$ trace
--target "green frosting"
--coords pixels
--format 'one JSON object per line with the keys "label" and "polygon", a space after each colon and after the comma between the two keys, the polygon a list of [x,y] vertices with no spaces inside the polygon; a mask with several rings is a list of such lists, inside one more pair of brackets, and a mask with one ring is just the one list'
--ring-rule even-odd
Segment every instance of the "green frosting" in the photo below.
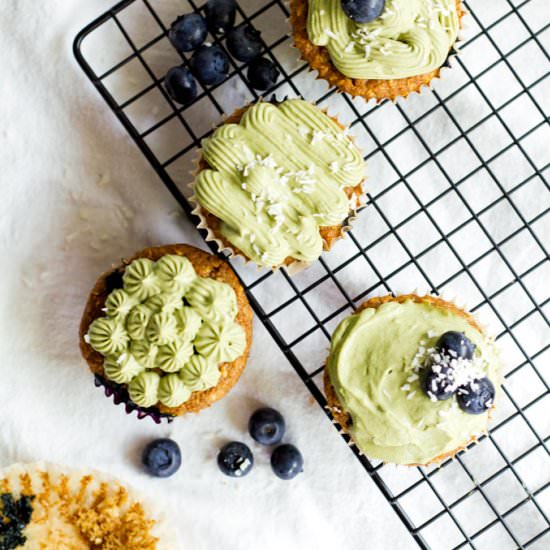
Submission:
{"label": "green frosting", "polygon": [[[220,377],[219,364],[231,361],[242,355],[246,347],[246,336],[242,327],[236,320],[238,309],[235,292],[229,285],[212,279],[199,277],[188,258],[167,254],[155,262],[148,259],[137,259],[127,266],[123,278],[123,289],[116,289],[108,296],[103,310],[106,314],[92,322],[85,338],[92,348],[104,356],[104,373],[107,378],[119,384],[127,384],[130,397],[138,406],[149,407],[159,403],[176,408],[188,399],[192,391],[204,390],[216,385]],[[186,368],[188,375],[179,376]]]}
{"label": "green frosting", "polygon": [[185,385],[194,391],[200,390],[204,390],[217,385],[220,376],[220,372],[216,362],[209,358],[199,355],[194,355],[180,372],[179,375]]}
{"label": "green frosting", "polygon": [[105,375],[111,380],[120,384],[124,384],[129,382],[146,368],[140,364],[135,358],[134,356],[128,353],[124,353],[117,358],[115,357],[106,357],[103,364]]}
{"label": "green frosting", "polygon": [[360,79],[393,79],[409,77],[427,73],[442,66],[458,36],[459,22],[455,0],[387,0],[384,10],[380,17],[369,23],[359,24],[347,17],[341,6],[340,0],[308,0],[307,33],[312,44],[326,47],[334,66],[346,77]]}
{"label": "green frosting", "polygon": [[191,395],[191,390],[177,374],[169,374],[169,375],[162,377],[159,384],[158,393],[158,397],[161,403],[168,407],[177,407],[187,401]]}
{"label": "green frosting", "polygon": [[158,396],[161,377],[157,373],[150,371],[144,371],[139,374],[129,382],[128,387],[129,396],[135,403],[143,407],[150,407],[156,405],[159,400],[159,396]]}
{"label": "green frosting", "polygon": [[497,388],[501,380],[500,363],[493,343],[470,325],[465,319],[441,308],[409,301],[403,303],[389,302],[375,309],[366,309],[342,321],[333,335],[330,355],[327,365],[330,378],[343,409],[350,414],[352,421],[349,431],[359,448],[370,457],[398,464],[425,464],[442,454],[450,452],[464,445],[472,435],[478,435],[486,429],[488,413],[473,416],[462,411],[454,398],[444,401],[432,401],[421,389],[420,377],[423,361],[422,354],[434,346],[440,335],[449,330],[462,331],[477,346],[474,361],[476,369],[488,376]]}
{"label": "green frosting", "polygon": [[180,340],[171,342],[158,348],[158,352],[155,363],[157,367],[166,372],[172,373],[177,372],[182,369],[185,364],[194,353],[193,345],[190,340]]}
{"label": "green frosting", "polygon": [[235,323],[229,323],[223,322],[219,324],[212,324],[206,321],[198,332],[195,347],[198,353],[212,360],[217,363],[224,362],[230,362],[234,360],[242,354],[242,350],[246,344],[246,336],[243,327]]}
{"label": "green frosting", "polygon": [[212,169],[202,170],[195,181],[195,196],[201,206],[220,220],[219,231],[234,246],[260,266],[279,266],[288,257],[307,262],[315,261],[322,253],[323,245],[319,227],[341,225],[356,205],[355,198],[351,203],[343,189],[357,186],[364,178],[364,161],[356,147],[336,123],[316,107],[302,100],[294,99],[275,105],[265,102],[257,103],[246,110],[238,124],[225,124],[218,128],[211,137],[203,141],[203,156]]}

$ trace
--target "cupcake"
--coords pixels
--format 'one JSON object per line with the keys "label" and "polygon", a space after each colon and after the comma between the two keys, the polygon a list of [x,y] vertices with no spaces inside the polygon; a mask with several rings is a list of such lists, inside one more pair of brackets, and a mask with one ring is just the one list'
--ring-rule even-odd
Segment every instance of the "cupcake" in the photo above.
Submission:
{"label": "cupcake", "polygon": [[7,550],[21,548],[35,549],[52,548],[80,550],[99,549],[150,550],[172,550],[179,547],[175,537],[157,512],[132,491],[110,477],[94,472],[81,472],[46,464],[35,463],[14,465],[0,472],[0,548]]}
{"label": "cupcake", "polygon": [[301,99],[290,99],[279,103],[259,102],[237,111],[207,139],[203,141],[197,174],[193,184],[194,194],[192,199],[197,205],[194,212],[202,219],[199,227],[208,229],[208,239],[216,241],[221,249],[227,248],[262,267],[303,266],[313,262],[341,236],[349,219],[360,205],[365,168],[363,158],[344,128],[321,110]]}
{"label": "cupcake", "polygon": [[341,322],[332,337],[331,348],[325,371],[325,387],[328,404],[334,418],[350,436],[358,448],[369,457],[389,463],[409,465],[427,465],[453,456],[485,431],[501,380],[501,364],[493,341],[486,336],[473,317],[453,304],[432,296],[401,295],[373,298],[361,305],[355,313]]}
{"label": "cupcake", "polygon": [[145,415],[172,417],[201,410],[224,396],[238,380],[245,366],[252,339],[252,313],[243,289],[229,265],[217,257],[187,245],[169,245],[145,249],[100,277],[89,296],[80,327],[80,349],[98,384],[105,386],[108,395],[114,393],[116,401],[126,403],[128,411],[137,409],[140,416]]}
{"label": "cupcake", "polygon": [[386,99],[394,100],[400,96],[406,97],[412,92],[419,92],[423,86],[429,85],[432,79],[438,77],[457,41],[461,18],[463,14],[460,0],[291,0],[290,18],[293,28],[294,43],[309,66],[332,85],[349,94],[379,101]]}

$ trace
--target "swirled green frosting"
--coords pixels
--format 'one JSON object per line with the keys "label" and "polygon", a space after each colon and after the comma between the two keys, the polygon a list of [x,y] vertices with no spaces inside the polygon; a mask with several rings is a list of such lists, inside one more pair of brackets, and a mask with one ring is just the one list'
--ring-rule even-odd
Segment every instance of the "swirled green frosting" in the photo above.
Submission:
{"label": "swirled green frosting", "polygon": [[158,391],[158,397],[161,403],[168,407],[176,407],[188,400],[192,391],[190,387],[186,386],[182,379],[176,374],[170,374],[161,378]]}
{"label": "swirled green frosting", "polygon": [[139,258],[126,267],[123,277],[123,288],[114,290],[107,298],[103,310],[106,316],[95,319],[90,325],[86,339],[92,348],[104,356],[104,375],[117,384],[127,384],[130,397],[138,406],[149,407],[161,403],[169,407],[177,407],[189,399],[192,391],[201,391],[215,386],[220,378],[219,364],[239,358],[246,348],[246,336],[242,327],[236,320],[238,309],[235,291],[228,285],[213,279],[198,277],[189,259],[176,255],[165,255],[156,262]]}
{"label": "swirled green frosting", "polygon": [[194,355],[180,372],[179,375],[185,385],[194,391],[199,390],[203,390],[215,386],[218,382],[220,376],[220,372],[216,362],[210,358],[206,358],[201,355]]}
{"label": "swirled green frosting", "polygon": [[158,394],[159,390],[159,386],[161,378],[156,372],[150,371],[144,371],[139,374],[129,382],[128,387],[129,396],[135,403],[143,407],[150,407],[155,405],[159,400]]}
{"label": "swirled green frosting", "polygon": [[388,0],[380,17],[369,23],[357,23],[347,17],[341,6],[340,0],[308,0],[307,36],[314,45],[326,47],[334,66],[346,77],[358,79],[393,79],[409,77],[427,73],[442,66],[458,37],[459,23],[455,0]]}
{"label": "swirled green frosting", "polygon": [[209,358],[217,363],[224,362],[229,362],[234,360],[241,355],[240,351],[246,344],[246,336],[244,330],[240,325],[233,323],[227,323],[213,324],[205,321],[198,332],[195,342],[195,347],[198,352],[205,357]]}
{"label": "swirled green frosting", "polygon": [[248,108],[238,124],[225,124],[218,128],[211,137],[203,141],[203,154],[211,169],[201,170],[195,182],[195,196],[201,206],[220,220],[219,231],[235,247],[260,266],[279,266],[288,256],[307,263],[316,260],[322,252],[323,244],[319,227],[340,225],[357,204],[351,204],[344,189],[357,186],[364,178],[364,162],[359,152],[345,133],[333,120],[313,105],[296,98],[276,105],[262,101]]}
{"label": "swirled green frosting", "polygon": [[488,413],[473,415],[463,412],[458,406],[455,399],[434,402],[423,393],[417,366],[419,350],[433,347],[440,335],[449,330],[462,331],[476,346],[476,364],[498,386],[501,380],[501,366],[493,343],[474,328],[462,317],[432,305],[409,302],[402,303],[390,302],[376,308],[366,309],[343,320],[333,335],[330,355],[327,365],[329,376],[343,410],[349,413],[352,421],[349,430],[355,442],[364,453],[373,458],[398,464],[426,464],[442,454],[454,451],[468,442],[471,436],[480,434],[486,428]]}

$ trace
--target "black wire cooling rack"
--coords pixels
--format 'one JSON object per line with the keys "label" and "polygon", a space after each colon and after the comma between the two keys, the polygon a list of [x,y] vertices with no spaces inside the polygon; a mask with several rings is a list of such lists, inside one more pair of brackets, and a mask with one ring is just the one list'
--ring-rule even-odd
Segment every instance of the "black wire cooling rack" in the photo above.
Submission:
{"label": "black wire cooling rack", "polygon": [[[368,296],[421,288],[436,293],[455,292],[496,331],[509,366],[504,393],[489,435],[439,468],[399,468],[370,461],[351,448],[421,548],[550,548],[550,265],[548,247],[550,236],[550,186],[547,178],[550,165],[550,59],[546,47],[550,41],[550,9],[545,0],[470,0],[465,43],[450,72],[430,91],[405,101],[372,105],[336,92],[313,75],[290,46],[287,6],[280,0],[241,0],[237,15],[262,31],[266,56],[276,63],[282,75],[272,94],[302,96],[338,113],[367,153],[370,192],[367,205],[350,234],[307,270],[291,278],[283,269],[275,273],[253,269],[238,261],[231,262],[246,288],[254,310],[321,407],[326,404],[322,388],[322,366],[330,335],[338,322]],[[171,21],[181,13],[202,8],[192,2],[161,0],[124,0],[89,25],[77,35],[73,49],[79,63],[188,216],[192,214],[184,191],[197,147],[222,115],[259,96],[246,82],[246,67],[234,61],[228,78],[223,84],[202,90],[191,106],[176,106],[163,89],[163,77],[169,67],[188,62],[170,46],[166,34]]]}

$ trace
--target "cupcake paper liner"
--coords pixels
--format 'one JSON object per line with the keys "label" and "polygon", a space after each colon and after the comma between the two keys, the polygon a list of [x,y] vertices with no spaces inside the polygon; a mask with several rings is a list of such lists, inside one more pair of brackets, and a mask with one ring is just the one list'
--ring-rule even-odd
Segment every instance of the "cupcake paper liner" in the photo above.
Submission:
{"label": "cupcake paper liner", "polygon": [[[215,232],[209,225],[202,207],[199,203],[194,193],[195,180],[202,169],[200,165],[203,159],[202,148],[198,148],[194,163],[195,167],[190,172],[191,182],[189,186],[193,194],[188,199],[192,207],[192,214],[198,218],[199,222],[196,227],[206,232],[205,240],[216,244],[218,253],[225,253],[228,260],[239,257],[245,265],[254,264],[259,269],[271,269],[274,273],[283,267],[291,276],[300,272],[310,266],[313,262],[306,262],[295,260],[289,263],[268,268],[257,264],[243,253],[233,247],[228,243],[221,240]],[[356,198],[355,208],[351,208],[347,217],[343,220],[337,237],[331,240],[330,246],[323,238],[323,253],[329,251],[335,242],[342,238],[352,229],[352,225],[358,214],[366,206],[364,185],[365,178],[355,186],[360,188],[360,194],[353,193]],[[221,122],[213,128],[217,128],[225,124],[234,117],[239,117],[256,102],[251,102],[229,115],[225,115]],[[339,122],[338,116],[329,114],[327,109],[321,109],[312,102],[308,102],[333,120],[344,130],[348,127]],[[351,140],[356,148],[360,151],[351,135],[346,136]],[[263,101],[262,97],[257,101]],[[277,101],[272,98],[270,101]],[[285,97],[282,101],[289,98]]]}
{"label": "cupcake paper liner", "polygon": [[[33,511],[31,520],[23,530],[23,534],[27,536],[26,548],[45,548],[59,540],[60,548],[75,538],[74,544],[71,548],[88,548],[88,543],[80,542],[88,539],[89,533],[85,538],[72,519],[67,519],[67,514],[77,514],[80,519],[89,519],[88,525],[96,538],[94,541],[98,546],[102,544],[104,533],[97,530],[130,509],[135,503],[142,506],[145,521],[152,520],[155,525],[146,527],[147,531],[140,531],[136,524],[131,522],[137,532],[132,545],[132,549],[143,548],[159,550],[176,550],[182,548],[175,533],[170,526],[161,508],[149,498],[111,476],[97,471],[76,469],[44,462],[22,464],[18,463],[0,470],[0,487],[2,493],[12,493],[16,499],[23,495],[34,495],[32,502]],[[158,539],[156,543],[145,545],[139,542],[146,534]],[[97,498],[102,495],[113,499],[107,504],[98,504]]]}
{"label": "cupcake paper liner", "polygon": [[[453,312],[466,318],[474,328],[480,332],[493,344],[495,337],[488,335],[484,324],[479,321],[478,317],[471,313],[463,306],[458,306],[455,298],[450,298],[447,294],[435,295],[430,294],[422,295],[413,292],[409,294],[402,294],[395,296],[375,296],[364,301],[355,311],[356,313],[367,307],[377,307],[385,302],[398,301],[410,299],[416,300],[421,302],[428,301],[433,303],[444,302]],[[355,442],[347,427],[349,415],[341,406],[329,376],[328,371],[325,364],[323,375],[324,392],[328,403],[324,407],[330,414],[331,422],[339,428],[339,434],[349,436],[348,446],[352,447],[362,456],[367,456]],[[396,466],[414,467],[435,465],[440,466],[446,459],[455,459],[456,455],[462,451],[467,451],[472,444],[479,443],[478,437],[488,434],[488,426],[496,406],[494,403],[489,410],[486,426],[481,433],[471,435],[470,439],[454,450],[437,456],[425,464],[416,464],[397,465],[390,462],[385,464],[392,464]],[[499,379],[495,381],[498,397],[499,389],[503,382],[503,375],[501,371]],[[375,301],[380,302],[375,306],[368,306]]]}
{"label": "cupcake paper liner", "polygon": [[[342,74],[334,67],[329,59],[323,68],[328,67],[332,68],[331,74],[328,78],[321,75],[318,67],[313,67],[301,48],[296,43],[296,10],[306,4],[308,0],[288,0],[287,5],[290,14],[287,20],[291,28],[290,36],[292,40],[292,45],[298,52],[297,61],[307,63],[309,73],[314,73],[316,80],[322,80],[327,82],[329,86],[337,88],[338,93],[346,93],[353,97],[361,97],[367,102],[373,100],[378,104],[386,100],[396,103],[399,98],[407,99],[411,95],[416,94],[420,95],[425,88],[433,90],[432,83],[446,77],[447,73],[452,70],[452,61],[461,54],[460,48],[464,40],[463,36],[468,27],[464,23],[464,16],[468,14],[462,1],[457,0],[457,4],[460,8],[460,24],[457,38],[442,66],[428,74],[400,79],[387,80],[369,79],[383,82],[402,83],[401,85],[387,85],[391,88],[406,88],[405,93],[396,93],[380,96],[374,93],[367,97],[366,94],[353,92],[354,85],[353,81],[358,79],[352,79]],[[307,42],[315,47],[310,41],[306,31],[304,31]],[[427,81],[425,75],[433,74]],[[326,51],[323,46],[319,46],[322,50]],[[305,15],[307,19],[307,9]]]}

